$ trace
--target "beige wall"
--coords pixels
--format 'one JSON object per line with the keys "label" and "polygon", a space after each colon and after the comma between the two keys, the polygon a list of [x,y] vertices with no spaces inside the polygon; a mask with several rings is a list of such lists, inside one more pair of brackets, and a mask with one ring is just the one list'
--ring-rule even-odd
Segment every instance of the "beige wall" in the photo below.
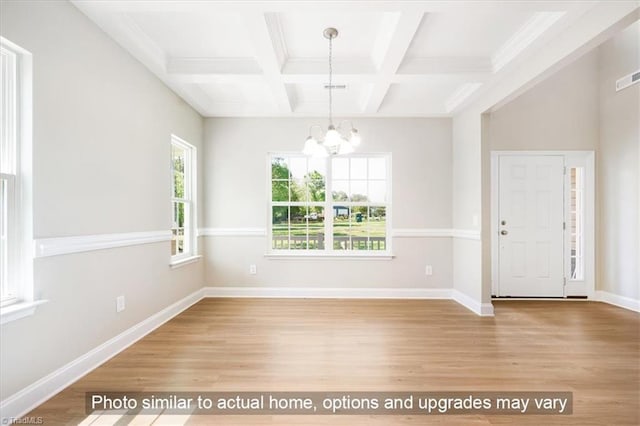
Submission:
{"label": "beige wall", "polygon": [[[214,286],[293,286],[320,287],[438,288],[451,287],[451,238],[393,238],[393,251],[396,257],[392,260],[267,260],[264,256],[268,245],[264,237],[211,237],[206,237],[207,284]],[[324,119],[233,119],[217,118],[205,120],[205,155],[206,215],[204,226],[208,228],[267,228],[267,153],[271,151],[300,152],[310,124],[324,123]],[[359,119],[354,120],[364,140],[360,152],[392,152],[393,228],[451,228],[451,121],[447,119]],[[257,264],[258,275],[248,275],[249,264]],[[425,276],[425,264],[433,265],[433,277]]]}
{"label": "beige wall", "polygon": [[[482,126],[480,113],[474,110],[470,110],[456,116],[453,120],[453,187],[452,210],[453,224],[454,228],[480,230],[482,218],[481,211],[481,132]],[[488,298],[482,296],[481,240],[456,239],[453,244],[453,288],[461,292],[479,302],[488,302]]]}
{"label": "beige wall", "polygon": [[[1,2],[0,34],[32,53],[34,66],[33,97],[34,238],[166,230],[170,229],[170,135],[174,133],[197,146],[201,146],[202,118],[68,2],[25,2]],[[35,315],[2,325],[0,355],[2,376],[0,396],[2,400],[201,287],[204,281],[203,262],[173,270],[169,269],[169,242],[159,243],[35,259],[35,297],[50,300],[36,311]],[[119,314],[115,313],[115,297],[126,295],[127,309]]]}
{"label": "beige wall", "polygon": [[595,150],[598,143],[599,133],[598,51],[595,49],[559,71],[507,104],[490,114],[489,134],[490,150]]}
{"label": "beige wall", "polygon": [[597,213],[598,217],[597,248],[597,289],[638,300],[640,296],[640,222],[640,208],[640,83],[618,92],[615,91],[615,80],[640,69],[640,23],[636,22],[600,47],[599,80],[600,109],[599,114],[600,123],[599,144],[596,162],[597,174]]}

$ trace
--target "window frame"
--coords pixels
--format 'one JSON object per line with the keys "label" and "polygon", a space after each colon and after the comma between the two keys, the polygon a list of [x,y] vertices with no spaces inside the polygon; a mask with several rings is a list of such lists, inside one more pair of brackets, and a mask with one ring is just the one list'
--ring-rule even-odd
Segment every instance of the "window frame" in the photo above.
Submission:
{"label": "window frame", "polygon": [[[365,259],[382,259],[389,260],[393,258],[392,245],[392,158],[391,152],[365,153],[354,153],[337,157],[333,156],[326,157],[325,194],[325,202],[272,202],[272,163],[274,156],[306,158],[301,152],[273,151],[267,153],[266,164],[267,198],[266,209],[267,225],[266,257],[277,258],[342,258]],[[332,162],[333,158],[384,158],[386,167],[386,199],[384,203],[370,202],[334,201],[332,195],[333,177]],[[386,222],[385,227],[385,250],[356,250],[352,249],[338,250],[333,248],[333,208],[336,203],[341,205],[347,203],[349,207],[364,205],[385,207]],[[273,249],[272,243],[273,239],[273,206],[284,205],[302,205],[307,206],[318,205],[324,208],[325,215],[324,225],[325,239],[324,249]]]}
{"label": "window frame", "polygon": [[32,162],[32,56],[28,51],[0,36],[0,47],[3,56],[10,58],[10,67],[2,71],[6,79],[1,84],[5,85],[1,98],[3,112],[7,114],[7,127],[0,143],[3,158],[10,157],[9,163],[0,168],[0,174],[7,185],[6,210],[0,213],[0,219],[5,213],[6,223],[6,246],[2,251],[6,262],[3,272],[7,280],[0,295],[0,315],[2,324],[35,313],[35,307],[45,301],[34,302],[33,257]]}
{"label": "window frame", "polygon": [[[184,223],[184,252],[170,255],[170,266],[178,266],[199,258],[197,240],[197,148],[193,145],[175,135],[171,135],[170,152],[170,172],[171,180],[170,184],[171,224],[172,240],[173,242],[174,208],[174,203],[179,202],[185,204]],[[184,197],[175,197],[174,178],[173,151],[174,146],[185,151],[184,174]]]}

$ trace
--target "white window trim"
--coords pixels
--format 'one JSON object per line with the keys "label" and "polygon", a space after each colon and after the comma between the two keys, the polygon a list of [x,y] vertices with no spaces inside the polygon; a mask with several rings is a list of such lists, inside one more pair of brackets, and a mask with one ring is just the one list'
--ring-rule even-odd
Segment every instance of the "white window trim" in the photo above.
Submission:
{"label": "white window trim", "polygon": [[[383,251],[361,250],[352,250],[353,253],[348,252],[344,253],[338,253],[335,249],[333,253],[320,250],[313,251],[312,253],[302,250],[272,250],[271,252],[264,255],[266,258],[274,260],[288,260],[307,259],[312,256],[315,259],[338,260],[391,260],[395,258],[393,254]],[[356,252],[361,252],[361,254]]]}
{"label": "white window trim", "polygon": [[[595,179],[595,155],[593,151],[565,152],[565,221],[567,229],[565,233],[565,296],[580,295],[586,290],[588,298],[593,298],[595,294]],[[583,168],[582,209],[582,251],[583,275],[581,279],[571,279],[571,245],[570,241],[571,235],[570,225],[571,221],[570,196],[571,187],[569,170],[575,167]]]}
{"label": "white window trim", "polygon": [[[314,259],[345,260],[390,260],[394,258],[392,247],[392,212],[393,208],[392,197],[392,153],[388,152],[357,153],[341,156],[345,158],[366,158],[377,157],[386,159],[386,186],[387,200],[384,204],[386,208],[385,250],[333,250],[333,216],[329,214],[330,219],[325,221],[325,233],[326,237],[324,250],[273,250],[272,245],[272,205],[272,182],[271,173],[272,157],[280,155],[285,156],[303,156],[300,152],[282,151],[267,152],[266,166],[267,186],[267,232],[265,257],[273,260]],[[325,201],[321,203],[327,212],[334,202],[329,198],[331,195],[332,169],[330,165],[332,157],[327,157],[326,184],[325,190],[326,196]],[[354,204],[377,204],[368,202]]]}
{"label": "white window trim", "polygon": [[16,239],[16,247],[12,254],[18,260],[14,262],[17,283],[16,296],[12,303],[5,303],[0,309],[0,323],[4,324],[34,314],[37,306],[47,302],[46,300],[35,300],[33,273],[33,260],[34,256],[33,237],[32,149],[32,110],[33,106],[32,83],[32,65],[33,61],[31,53],[0,36],[0,45],[16,54],[17,65],[16,69],[17,93],[15,105],[16,121],[16,159],[17,177],[14,188],[17,199],[16,206],[17,215],[15,223],[20,237]]}
{"label": "white window trim", "polygon": [[[193,145],[175,135],[171,135],[171,146],[176,145],[185,150],[189,156],[188,164],[185,162],[185,179],[188,175],[189,184],[185,186],[185,194],[189,204],[188,212],[188,216],[185,221],[185,235],[188,239],[188,247],[189,251],[175,255],[171,255],[169,265],[173,268],[184,266],[199,260],[202,256],[198,255],[197,228],[197,196],[198,192],[197,183],[197,148]],[[171,205],[175,201],[173,185],[173,159],[171,154],[170,159],[171,180],[170,193]],[[173,215],[173,209],[172,207],[170,215]],[[173,222],[173,216],[171,216],[171,222]]]}
{"label": "white window trim", "polygon": [[172,260],[169,265],[173,269],[175,269],[198,261],[204,256],[200,255],[190,255],[192,256],[184,257],[180,257],[182,258]]}
{"label": "white window trim", "polygon": [[2,308],[2,313],[0,317],[0,325],[1,325],[26,317],[30,316],[34,314],[38,306],[48,302],[47,300],[38,300],[27,302],[25,301],[17,303],[12,304]]}

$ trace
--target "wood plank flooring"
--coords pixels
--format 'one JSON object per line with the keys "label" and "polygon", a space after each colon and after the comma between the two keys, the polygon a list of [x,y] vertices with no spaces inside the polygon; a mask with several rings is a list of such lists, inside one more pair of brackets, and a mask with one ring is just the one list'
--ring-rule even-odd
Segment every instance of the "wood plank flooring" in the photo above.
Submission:
{"label": "wood plank flooring", "polygon": [[136,419],[135,424],[315,425],[320,424],[370,425],[415,424],[493,425],[512,424],[537,425],[640,425],[640,314],[594,302],[495,301],[495,318],[480,318],[454,302],[441,300],[204,299],[27,415],[42,416],[45,424],[129,424],[134,418],[87,417],[84,411],[84,393],[90,391],[192,391],[196,392],[243,391],[567,391],[574,393],[572,416],[507,416],[503,415],[443,416],[159,416]]}

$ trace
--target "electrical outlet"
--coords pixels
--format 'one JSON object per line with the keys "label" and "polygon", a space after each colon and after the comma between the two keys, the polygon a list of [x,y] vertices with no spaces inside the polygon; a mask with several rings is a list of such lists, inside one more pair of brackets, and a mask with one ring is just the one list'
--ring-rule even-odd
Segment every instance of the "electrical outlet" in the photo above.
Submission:
{"label": "electrical outlet", "polygon": [[124,295],[122,296],[118,296],[116,299],[116,312],[120,312],[124,310],[125,310],[125,297]]}
{"label": "electrical outlet", "polygon": [[252,275],[256,275],[257,273],[257,266],[255,264],[251,264],[249,267],[249,273]]}
{"label": "electrical outlet", "polygon": [[433,275],[432,265],[426,265],[425,269],[425,273],[428,277],[429,276]]}

